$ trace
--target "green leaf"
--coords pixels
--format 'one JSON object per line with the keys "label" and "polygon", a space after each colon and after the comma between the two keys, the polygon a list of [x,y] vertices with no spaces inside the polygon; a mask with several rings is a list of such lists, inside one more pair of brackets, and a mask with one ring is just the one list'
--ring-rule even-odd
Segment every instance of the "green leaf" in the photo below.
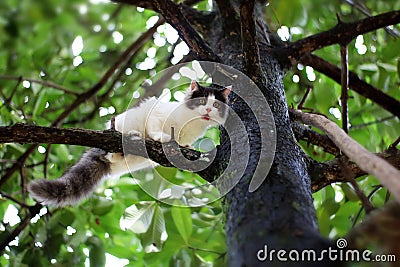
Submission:
{"label": "green leaf", "polygon": [[137,234],[144,233],[149,229],[151,223],[157,206],[156,202],[152,201],[144,201],[139,203],[141,204],[131,206],[126,209],[120,222],[120,227],[123,229],[128,229],[132,231]]}
{"label": "green leaf", "polygon": [[351,186],[347,183],[343,183],[342,182],[341,187],[347,199],[351,201],[359,201],[359,198],[356,193],[353,187]]}
{"label": "green leaf", "polygon": [[74,247],[78,246],[87,241],[88,237],[83,229],[77,229],[76,231],[71,237],[67,243],[69,245],[73,247]]}
{"label": "green leaf", "polygon": [[67,145],[62,144],[55,146],[55,149],[57,156],[61,163],[62,162],[68,162],[69,160],[70,152]]}
{"label": "green leaf", "polygon": [[24,250],[24,251],[11,258],[10,261],[11,265],[10,266],[26,267],[30,266],[24,263],[23,262],[23,261],[28,250]]}
{"label": "green leaf", "polygon": [[142,244],[145,249],[145,252],[149,253],[150,252],[158,252],[162,249],[162,245],[167,238],[167,234],[165,226],[165,221],[163,213],[161,209],[158,205],[155,205],[154,210],[154,214],[153,219],[149,228],[147,232],[142,235]]}
{"label": "green leaf", "polygon": [[102,216],[110,212],[114,206],[114,202],[110,200],[108,200],[104,198],[95,198],[93,201],[93,207],[92,211],[94,215]]}
{"label": "green leaf", "polygon": [[322,208],[326,210],[329,215],[333,215],[338,210],[340,206],[339,203],[336,202],[334,198],[330,198],[323,202],[322,207]]}
{"label": "green leaf", "polygon": [[171,209],[171,214],[174,222],[181,236],[186,243],[187,244],[189,240],[192,233],[193,227],[192,219],[191,214],[191,209],[187,207],[181,207],[173,206]]}
{"label": "green leaf", "polygon": [[46,94],[45,90],[41,90],[36,100],[35,101],[35,105],[33,111],[33,117],[36,117],[42,113],[42,112],[45,108],[47,100]]}
{"label": "green leaf", "polygon": [[65,243],[63,237],[64,236],[60,233],[56,233],[56,234],[49,232],[47,239],[43,247],[43,253],[49,258],[55,258],[59,252],[61,245]]}

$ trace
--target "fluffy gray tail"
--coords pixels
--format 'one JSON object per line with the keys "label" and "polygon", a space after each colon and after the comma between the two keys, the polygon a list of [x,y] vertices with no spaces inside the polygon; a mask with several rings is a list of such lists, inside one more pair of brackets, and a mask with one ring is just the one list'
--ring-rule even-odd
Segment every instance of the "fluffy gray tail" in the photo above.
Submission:
{"label": "fluffy gray tail", "polygon": [[110,161],[106,158],[107,152],[97,148],[92,148],[83,154],[80,160],[67,171],[59,178],[55,180],[47,180],[43,179],[32,181],[28,186],[28,190],[33,198],[43,205],[60,206],[71,205],[76,203],[94,191],[99,182],[110,172]]}

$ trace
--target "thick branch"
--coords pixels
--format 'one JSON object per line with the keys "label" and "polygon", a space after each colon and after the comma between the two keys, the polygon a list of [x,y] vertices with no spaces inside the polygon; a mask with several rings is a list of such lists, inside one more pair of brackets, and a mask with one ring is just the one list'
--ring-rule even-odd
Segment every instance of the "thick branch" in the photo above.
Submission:
{"label": "thick branch", "polygon": [[350,160],[354,161],[362,170],[373,175],[379,179],[382,184],[390,191],[391,191],[396,200],[400,202],[400,171],[381,158],[371,153],[350,137],[340,128],[333,122],[320,115],[314,114],[307,114],[297,110],[292,110],[291,113],[299,120],[306,124],[312,125],[325,132],[330,139],[342,150],[342,152],[348,156]]}
{"label": "thick branch", "polygon": [[[369,84],[359,78],[355,72],[349,72],[349,88],[376,103],[383,108],[390,112],[394,115],[400,118],[400,102]],[[301,62],[312,67],[317,71],[326,75],[334,80],[338,83],[341,83],[341,69],[326,61],[312,54],[309,54],[301,58]]]}
{"label": "thick branch", "polygon": [[274,51],[278,57],[284,61],[289,58],[296,59],[300,59],[302,56],[314,51],[333,44],[339,44],[348,43],[357,36],[375,30],[382,28],[386,26],[393,25],[400,23],[400,11],[392,11],[386,13],[371,17],[358,21],[350,23],[340,23],[331,29],[302,39],[296,42],[288,44],[285,47],[275,48]]}
{"label": "thick branch", "polygon": [[260,70],[260,66],[259,49],[258,45],[256,27],[254,17],[254,7],[255,1],[253,0],[247,1],[242,1],[240,8],[241,25],[242,43],[244,66],[244,71],[253,81],[257,81],[261,75]]}
{"label": "thick branch", "polygon": [[[207,153],[203,153],[183,147],[179,147],[176,142],[162,143],[149,139],[144,140],[136,137],[132,139],[131,136],[124,136],[119,132],[112,130],[99,131],[82,129],[70,129],[50,127],[43,127],[18,123],[12,126],[0,127],[0,143],[17,143],[26,144],[31,143],[35,144],[39,143],[76,145],[100,148],[108,152],[116,152],[141,156],[148,158],[166,167],[175,167],[170,160],[182,154],[188,161],[195,161],[203,158],[205,162],[213,162],[206,168],[196,172],[206,180],[212,182],[217,172],[219,162],[217,156],[215,161],[211,155],[218,151],[214,151]],[[190,163],[186,169],[191,170]]]}

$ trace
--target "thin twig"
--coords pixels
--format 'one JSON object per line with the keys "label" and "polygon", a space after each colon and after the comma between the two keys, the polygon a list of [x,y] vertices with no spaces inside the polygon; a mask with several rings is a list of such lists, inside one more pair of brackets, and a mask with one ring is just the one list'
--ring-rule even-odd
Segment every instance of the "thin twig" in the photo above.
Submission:
{"label": "thin twig", "polygon": [[17,237],[29,224],[31,218],[33,218],[37,213],[38,215],[42,206],[43,205],[38,204],[37,205],[29,207],[29,213],[24,219],[11,233],[11,234],[6,237],[0,244],[0,253],[5,249],[7,245]]}
{"label": "thin twig", "polygon": [[21,167],[20,170],[21,184],[22,196],[24,204],[26,201],[26,195],[27,191],[26,186],[27,185],[26,180],[26,175],[25,171],[26,172],[24,167]]}
{"label": "thin twig", "polygon": [[[82,123],[89,120],[94,118],[97,113],[99,108],[105,101],[109,99],[109,95],[114,89],[115,84],[119,81],[126,70],[131,64],[133,58],[135,58],[140,49],[140,48],[134,52],[131,56],[124,64],[121,68],[119,68],[115,76],[115,77],[108,87],[104,93],[95,99],[95,106],[89,114],[84,117],[77,120],[74,120],[65,122],[65,124],[71,124]],[[160,24],[163,23],[163,19],[156,24]]]}
{"label": "thin twig", "polygon": [[341,94],[342,124],[342,128],[347,134],[348,132],[348,87],[349,81],[348,60],[348,49],[347,44],[343,44],[345,45],[340,45],[341,63],[342,68],[341,69]]}
{"label": "thin twig", "polygon": [[201,248],[197,248],[192,246],[188,246],[188,248],[193,250],[196,251],[200,251],[205,252],[212,253],[220,255],[224,255],[227,253],[225,252],[221,252],[213,250]]}
{"label": "thin twig", "polygon": [[355,175],[353,174],[348,166],[348,158],[346,157],[340,157],[341,169],[344,176],[350,184],[351,184],[362,204],[362,205],[366,211],[366,213],[368,213],[375,209],[371,202],[368,198],[362,191],[355,180]]}
{"label": "thin twig", "polygon": [[396,141],[392,143],[389,147],[389,149],[395,149],[395,148],[400,142],[400,137],[399,137],[395,140]]}
{"label": "thin twig", "polygon": [[13,97],[22,81],[22,77],[20,76],[9,97],[5,100],[5,104],[8,105],[10,104]]}
{"label": "thin twig", "polygon": [[32,83],[35,83],[40,84],[44,86],[56,89],[64,92],[65,93],[71,94],[76,96],[79,95],[78,93],[71,90],[61,85],[48,81],[43,80],[39,80],[31,78],[19,76],[4,75],[0,75],[0,79],[23,81],[28,81]]}
{"label": "thin twig", "polygon": [[373,121],[365,123],[355,125],[351,125],[351,129],[360,129],[373,125],[382,123],[386,121],[391,120],[396,118],[396,116],[390,116],[383,118]]}
{"label": "thin twig", "polygon": [[[315,192],[327,186],[326,185],[338,182],[347,182],[346,178],[343,175],[341,170],[342,166],[340,162],[340,157],[335,157],[337,158],[324,162],[309,161],[309,168],[311,179],[312,192]],[[396,149],[390,148],[382,152],[376,153],[375,155],[385,160],[397,168],[400,168],[400,151]],[[355,178],[363,177],[369,173],[363,170],[355,163],[350,161],[351,162],[347,162],[348,166]]]}
{"label": "thin twig", "polygon": [[359,35],[361,35],[371,31],[379,29],[383,27],[400,23],[400,11],[393,11],[363,19],[355,22],[347,23],[339,23],[334,27],[326,31],[310,36],[289,44],[284,47],[274,48],[274,51],[280,60],[299,59],[303,56],[311,52],[333,44],[347,43]]}
{"label": "thin twig", "polygon": [[310,87],[309,85],[306,89],[306,91],[297,107],[299,109],[303,109],[303,106],[308,96],[312,89],[311,85]]}
{"label": "thin twig", "polygon": [[43,162],[43,172],[44,176],[42,177],[47,178],[47,172],[48,160],[51,150],[51,144],[48,144]]}
{"label": "thin twig", "polygon": [[122,64],[134,54],[137,50],[141,48],[144,43],[150,38],[157,29],[157,27],[161,25],[164,21],[158,21],[153,27],[148,30],[143,34],[124,51],[120,56],[95,85],[92,86],[89,90],[84,93],[80,94],[78,98],[67,108],[64,111],[56,120],[54,120],[51,126],[59,126],[66,117],[75,109],[81,104],[87,100],[95,95],[108,81],[115,73]]}
{"label": "thin twig", "polygon": [[38,145],[35,144],[28,147],[26,151],[18,158],[16,163],[14,163],[11,167],[7,169],[5,174],[1,177],[0,182],[0,189],[20,167],[20,166],[24,165],[25,162],[33,151],[37,148]]}
{"label": "thin twig", "polygon": [[[364,2],[358,1],[348,0],[344,0],[346,3],[354,7],[362,13],[367,16],[370,17],[372,16],[371,12]],[[400,36],[399,32],[397,30],[389,28],[390,27],[386,27],[384,28],[387,33],[396,38],[399,38]]]}
{"label": "thin twig", "polygon": [[[380,185],[379,185],[375,187],[367,197],[369,199],[371,199],[372,196],[383,187]],[[361,207],[358,212],[353,222],[352,227],[353,228],[354,228],[357,222],[361,215],[361,213],[363,209],[363,207]]]}
{"label": "thin twig", "polygon": [[361,169],[373,175],[380,180],[383,185],[390,190],[396,200],[400,202],[400,171],[383,159],[373,154],[363,147],[349,136],[333,122],[323,116],[315,114],[307,114],[297,110],[292,110],[291,113],[299,120],[306,124],[312,125],[325,132],[330,139],[339,147],[344,154],[348,156],[350,160],[354,161]]}
{"label": "thin twig", "polygon": [[0,192],[0,197],[2,197],[10,200],[14,202],[22,207],[27,208],[30,206],[28,205],[23,202],[22,202],[19,200],[1,191]]}
{"label": "thin twig", "polygon": [[[349,72],[349,86],[352,90],[376,103],[377,104],[394,115],[400,118],[400,102],[394,98],[386,94],[369,84],[359,78],[357,74],[353,72]],[[306,65],[313,67],[317,71],[324,74],[334,80],[340,84],[341,82],[341,70],[337,67],[321,58],[312,54],[308,54],[301,59],[301,62]]]}

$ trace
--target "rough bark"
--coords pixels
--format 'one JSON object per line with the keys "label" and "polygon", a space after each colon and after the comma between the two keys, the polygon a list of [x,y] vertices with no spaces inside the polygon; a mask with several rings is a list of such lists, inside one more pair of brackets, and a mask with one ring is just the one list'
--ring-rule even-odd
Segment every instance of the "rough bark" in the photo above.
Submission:
{"label": "rough bark", "polygon": [[[258,190],[252,193],[248,191],[250,180],[257,165],[260,153],[260,136],[258,127],[263,127],[263,122],[257,122],[248,110],[246,105],[235,98],[231,107],[239,114],[243,114],[241,118],[246,128],[250,142],[250,155],[246,171],[240,182],[227,195],[225,199],[225,205],[227,219],[226,228],[229,262],[229,266],[258,266],[267,264],[257,259],[257,252],[266,245],[271,249],[287,249],[296,248],[300,250],[313,248],[320,250],[327,247],[330,243],[319,235],[311,193],[310,178],[306,164],[306,156],[296,142],[290,124],[282,80],[283,72],[277,60],[269,53],[268,48],[260,44],[260,52],[263,56],[260,61],[262,72],[259,80],[264,82],[258,84],[265,96],[273,112],[277,131],[277,148],[273,165],[266,180]],[[220,57],[222,62],[243,71],[240,31],[237,21],[238,17],[234,8],[240,6],[238,1],[218,1],[217,6],[224,8],[212,25],[221,25],[221,28],[214,27],[211,32],[206,33],[211,37],[207,41]],[[275,262],[267,262],[272,266],[292,266],[286,262]],[[222,30],[227,24],[231,25],[229,32]],[[260,12],[261,6],[256,5],[256,17]],[[290,264],[299,266],[297,262]]]}

